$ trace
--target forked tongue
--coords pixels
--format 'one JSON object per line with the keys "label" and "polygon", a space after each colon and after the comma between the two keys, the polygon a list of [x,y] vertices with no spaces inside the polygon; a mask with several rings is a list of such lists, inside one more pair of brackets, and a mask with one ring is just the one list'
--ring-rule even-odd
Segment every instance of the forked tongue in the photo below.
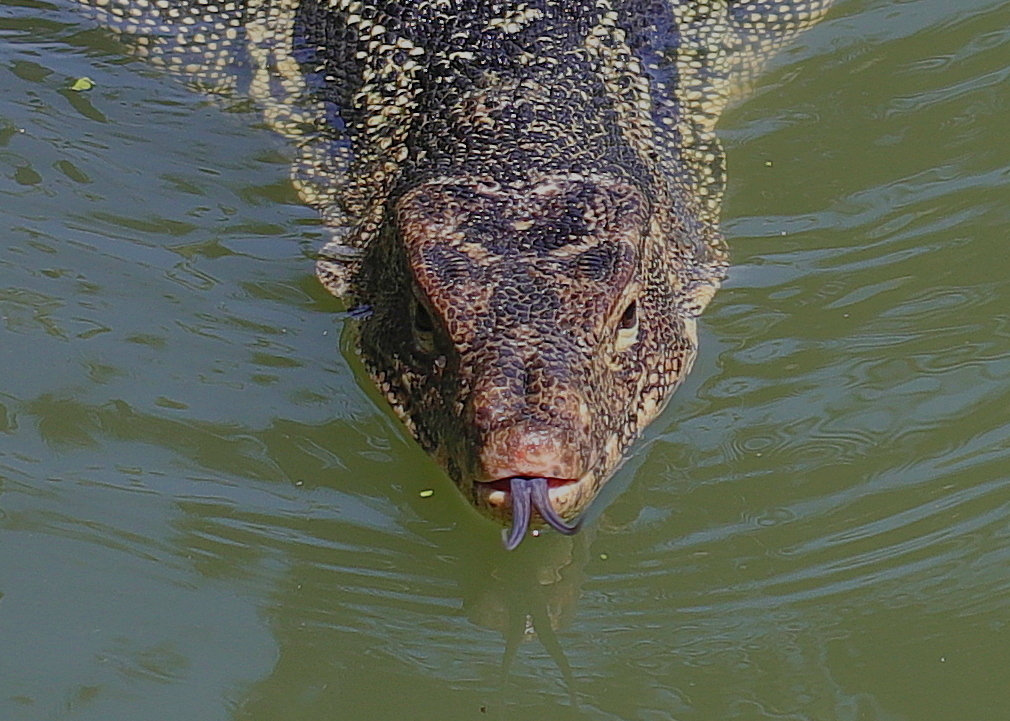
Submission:
{"label": "forked tongue", "polygon": [[571,535],[579,530],[579,522],[569,525],[555,510],[549,499],[548,482],[547,478],[534,478],[515,476],[510,479],[510,491],[512,510],[512,528],[502,533],[506,550],[514,550],[526,535],[534,508],[547,524],[562,534]]}

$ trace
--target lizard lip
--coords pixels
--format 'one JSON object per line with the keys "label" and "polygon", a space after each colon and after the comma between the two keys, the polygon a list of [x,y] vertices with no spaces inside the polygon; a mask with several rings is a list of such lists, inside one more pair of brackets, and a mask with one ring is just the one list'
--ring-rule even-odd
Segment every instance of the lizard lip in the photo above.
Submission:
{"label": "lizard lip", "polygon": [[506,508],[511,504],[512,486],[512,478],[541,478],[547,481],[547,491],[551,500],[556,500],[567,495],[578,486],[583,479],[567,479],[553,478],[549,476],[510,476],[506,478],[496,479],[492,481],[478,481],[475,485],[480,496],[491,508]]}
{"label": "lizard lip", "polygon": [[[480,485],[495,491],[500,491],[506,493],[510,492],[510,485],[512,480],[515,476],[508,477],[497,479],[493,481],[481,482]],[[578,483],[580,479],[544,477],[548,481],[548,488],[556,488],[571,484]],[[530,477],[542,477],[544,476],[527,476]]]}
{"label": "lizard lip", "polygon": [[511,483],[514,478],[546,478],[548,489],[550,499],[555,502],[565,497],[577,487],[585,477],[579,478],[561,478],[545,476],[528,476],[518,475],[487,481],[477,481],[475,486],[480,497],[492,508],[508,508],[511,503]]}

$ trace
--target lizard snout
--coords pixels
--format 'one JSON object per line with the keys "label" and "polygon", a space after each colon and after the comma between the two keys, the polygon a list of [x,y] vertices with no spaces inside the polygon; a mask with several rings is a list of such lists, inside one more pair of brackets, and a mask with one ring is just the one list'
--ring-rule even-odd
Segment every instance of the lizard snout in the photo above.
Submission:
{"label": "lizard snout", "polygon": [[478,451],[478,480],[486,482],[517,476],[540,477],[563,479],[578,479],[587,471],[579,442],[569,430],[533,421],[522,421],[517,423],[482,434],[481,445]]}

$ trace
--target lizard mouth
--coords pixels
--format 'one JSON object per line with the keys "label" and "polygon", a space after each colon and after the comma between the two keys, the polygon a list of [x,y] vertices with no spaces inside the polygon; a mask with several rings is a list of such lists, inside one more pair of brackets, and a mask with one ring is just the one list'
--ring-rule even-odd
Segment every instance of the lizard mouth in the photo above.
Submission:
{"label": "lizard mouth", "polygon": [[[481,484],[485,487],[507,493],[511,492],[511,485],[513,480],[517,478],[533,478],[533,476],[512,476]],[[541,480],[546,480],[548,488],[555,488],[577,483],[580,479],[557,478],[551,477],[545,477]]]}
{"label": "lizard mouth", "polygon": [[510,501],[512,513],[512,523],[511,528],[503,532],[503,539],[506,550],[512,550],[517,547],[527,533],[534,510],[539,514],[543,521],[560,533],[567,535],[576,534],[581,524],[577,520],[573,525],[565,521],[555,509],[550,498],[550,489],[578,484],[580,479],[569,479],[525,476],[512,476],[481,484],[488,500],[503,505],[506,498]]}

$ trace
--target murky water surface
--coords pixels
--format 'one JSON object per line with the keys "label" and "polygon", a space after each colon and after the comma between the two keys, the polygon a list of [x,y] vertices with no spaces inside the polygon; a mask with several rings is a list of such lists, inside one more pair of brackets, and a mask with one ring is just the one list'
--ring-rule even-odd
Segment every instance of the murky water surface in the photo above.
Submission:
{"label": "murky water surface", "polygon": [[[321,234],[313,212],[300,205],[287,180],[288,148],[239,102],[209,102],[139,61],[67,8],[30,0],[1,0],[0,28],[0,719],[126,721],[388,719],[576,719],[983,721],[1010,718],[1010,181],[1010,5],[1002,0],[849,0],[776,60],[751,97],[723,118],[733,180],[724,212],[735,263],[731,280],[704,318],[702,355],[692,376],[609,488],[589,530],[572,540],[546,536],[507,556],[493,528],[475,516],[369,391],[342,335],[341,307],[316,286],[309,257]],[[96,82],[88,93],[67,90],[82,75]]]}

